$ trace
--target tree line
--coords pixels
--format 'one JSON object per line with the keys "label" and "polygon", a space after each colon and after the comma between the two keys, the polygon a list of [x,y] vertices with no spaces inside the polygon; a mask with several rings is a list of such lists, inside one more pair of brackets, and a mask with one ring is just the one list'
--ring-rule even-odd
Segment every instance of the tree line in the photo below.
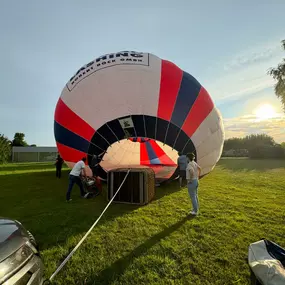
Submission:
{"label": "tree line", "polygon": [[241,138],[232,138],[225,140],[224,145],[222,157],[247,157],[257,159],[264,159],[268,158],[277,159],[285,159],[285,141],[280,144],[276,143],[272,137],[265,134],[254,134]]}
{"label": "tree line", "polygon": [[15,133],[13,140],[9,140],[5,135],[0,133],[0,164],[6,163],[7,162],[11,160],[12,148],[14,146],[25,146],[23,147],[30,146],[37,146],[35,145],[29,145],[25,140],[25,135],[26,134],[17,132],[18,133]]}

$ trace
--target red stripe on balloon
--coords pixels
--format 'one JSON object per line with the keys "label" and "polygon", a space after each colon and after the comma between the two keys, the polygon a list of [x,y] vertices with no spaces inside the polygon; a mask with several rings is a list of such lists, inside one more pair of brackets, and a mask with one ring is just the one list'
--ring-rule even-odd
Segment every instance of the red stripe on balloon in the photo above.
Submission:
{"label": "red stripe on balloon", "polygon": [[[73,162],[75,163],[82,159],[83,157],[87,157],[87,154],[85,153],[72,148],[64,145],[57,142],[57,147],[60,154],[64,161]],[[86,163],[87,165],[87,160]]]}
{"label": "red stripe on balloon", "polygon": [[160,90],[158,108],[157,116],[165,120],[170,121],[175,104],[176,100],[180,87],[181,79],[182,81],[183,71],[174,64],[166,60],[162,60]]}
{"label": "red stripe on balloon", "polygon": [[214,104],[210,96],[206,90],[202,87],[197,98],[186,118],[186,119],[182,127],[182,130],[190,137],[192,136],[200,125],[205,119],[207,117],[214,107]]}
{"label": "red stripe on balloon", "polygon": [[140,163],[141,165],[145,164],[149,165],[147,164],[151,164],[150,163],[147,150],[146,145],[145,143],[140,143]]}
{"label": "red stripe on balloon", "polygon": [[95,130],[87,123],[76,114],[63,102],[61,98],[60,98],[56,106],[55,115],[55,121],[67,129],[84,138],[89,141],[90,141],[93,136],[95,132]]}
{"label": "red stripe on balloon", "polygon": [[162,165],[176,165],[173,161],[173,160],[169,158],[169,157],[161,148],[155,141],[151,140],[150,139],[150,143],[153,149],[156,154]]}

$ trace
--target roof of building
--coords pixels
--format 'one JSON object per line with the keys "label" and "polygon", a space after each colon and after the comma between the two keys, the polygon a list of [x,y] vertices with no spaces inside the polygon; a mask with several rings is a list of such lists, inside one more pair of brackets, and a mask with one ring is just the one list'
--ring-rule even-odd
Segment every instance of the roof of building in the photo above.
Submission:
{"label": "roof of building", "polygon": [[12,150],[14,153],[25,152],[58,152],[58,151],[57,147],[42,146],[38,147],[29,147],[31,146],[21,147],[16,146],[12,148]]}

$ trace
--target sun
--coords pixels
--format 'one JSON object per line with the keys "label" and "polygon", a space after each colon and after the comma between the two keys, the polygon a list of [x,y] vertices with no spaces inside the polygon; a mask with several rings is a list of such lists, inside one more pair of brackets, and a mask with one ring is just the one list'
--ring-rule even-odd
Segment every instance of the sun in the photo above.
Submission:
{"label": "sun", "polygon": [[277,114],[273,106],[269,104],[263,104],[256,108],[254,112],[254,113],[257,119],[260,120],[267,120],[273,118],[277,116]]}

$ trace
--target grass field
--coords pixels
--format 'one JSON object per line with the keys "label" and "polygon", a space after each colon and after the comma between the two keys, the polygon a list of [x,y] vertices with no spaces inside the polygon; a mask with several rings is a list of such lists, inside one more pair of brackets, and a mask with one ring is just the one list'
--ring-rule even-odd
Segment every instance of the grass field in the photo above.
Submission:
{"label": "grass field", "polygon": [[[186,189],[179,190],[177,181],[156,189],[156,199],[151,203],[142,207],[130,205],[112,204],[91,234],[55,279],[55,284],[164,284],[191,284],[195,285],[250,284],[248,266],[246,261],[249,244],[263,238],[268,238],[285,247],[285,161],[222,159],[212,173],[201,180],[199,191],[201,213],[196,219],[186,216],[191,207]],[[64,170],[62,180],[56,179],[52,164],[40,164],[12,164],[0,167],[0,215],[17,219],[34,234],[40,246],[46,268],[46,275],[49,277],[89,228],[104,208],[107,202],[103,195],[87,200],[79,198],[79,189],[75,186],[72,193],[73,202],[65,203],[68,171]]]}

